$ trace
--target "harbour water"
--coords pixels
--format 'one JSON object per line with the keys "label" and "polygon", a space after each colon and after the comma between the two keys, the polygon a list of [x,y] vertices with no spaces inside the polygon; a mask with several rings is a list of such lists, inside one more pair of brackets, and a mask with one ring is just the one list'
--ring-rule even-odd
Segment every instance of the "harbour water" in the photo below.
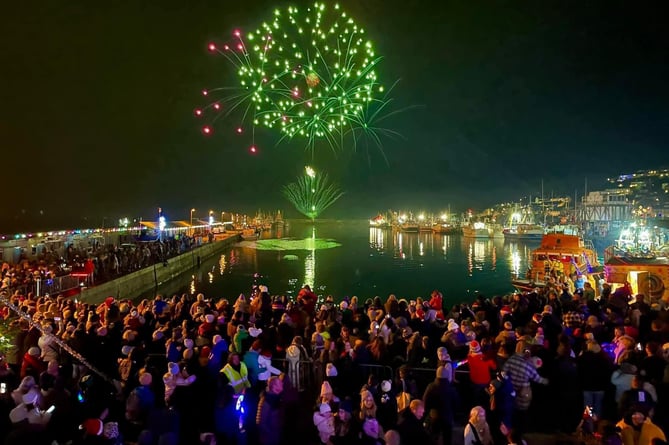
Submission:
{"label": "harbour water", "polygon": [[513,273],[524,274],[527,268],[529,255],[539,242],[506,242],[502,239],[474,239],[456,235],[425,233],[405,233],[368,227],[368,221],[318,221],[314,224],[304,221],[290,221],[282,230],[264,233],[260,242],[244,241],[225,250],[219,257],[203,262],[198,269],[158,288],[156,292],[165,295],[202,292],[209,298],[222,298],[234,299],[241,293],[248,294],[254,284],[265,284],[272,294],[285,294],[293,297],[304,284],[308,284],[320,295],[333,295],[336,300],[355,295],[362,299],[379,296],[384,299],[392,292],[400,298],[427,297],[434,288],[443,292],[445,301],[454,303],[473,299],[476,291],[488,296],[505,294],[514,291],[509,281]]}

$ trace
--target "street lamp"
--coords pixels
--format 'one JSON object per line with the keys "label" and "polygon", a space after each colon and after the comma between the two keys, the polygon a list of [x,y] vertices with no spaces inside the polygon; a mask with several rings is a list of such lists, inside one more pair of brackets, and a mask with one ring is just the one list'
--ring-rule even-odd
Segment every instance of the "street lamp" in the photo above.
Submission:
{"label": "street lamp", "polygon": [[190,225],[191,237],[192,237],[194,233],[193,224],[193,215],[196,209],[194,208],[193,207],[190,211]]}

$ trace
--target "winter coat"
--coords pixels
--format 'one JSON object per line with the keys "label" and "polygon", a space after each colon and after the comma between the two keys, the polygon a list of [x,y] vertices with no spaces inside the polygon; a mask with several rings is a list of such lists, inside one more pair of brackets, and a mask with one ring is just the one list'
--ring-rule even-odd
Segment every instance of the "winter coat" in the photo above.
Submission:
{"label": "winter coat", "polygon": [[413,413],[408,407],[399,413],[399,421],[397,426],[397,430],[400,436],[400,441],[407,444],[412,443],[424,445],[432,445],[432,440],[422,423],[421,419],[417,419]]}
{"label": "winter coat", "polygon": [[443,428],[451,428],[453,424],[457,400],[457,393],[453,385],[446,378],[439,378],[428,385],[423,396],[423,400],[425,411],[429,417],[429,421],[436,430]]}
{"label": "winter coat", "polygon": [[258,407],[256,421],[258,428],[258,437],[261,445],[277,445],[281,443],[284,420],[284,411],[281,402],[280,395],[272,393],[265,392],[261,398]]}

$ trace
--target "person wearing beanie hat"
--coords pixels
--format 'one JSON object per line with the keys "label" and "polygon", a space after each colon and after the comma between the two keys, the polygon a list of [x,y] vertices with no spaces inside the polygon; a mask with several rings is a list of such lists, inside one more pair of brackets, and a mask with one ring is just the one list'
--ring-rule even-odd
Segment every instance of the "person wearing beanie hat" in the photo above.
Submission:
{"label": "person wearing beanie hat", "polygon": [[330,407],[329,403],[321,403],[316,411],[313,415],[313,422],[317,429],[321,443],[326,444],[331,443],[331,439],[335,434],[335,420]]}
{"label": "person wearing beanie hat", "polygon": [[335,402],[339,402],[339,398],[335,396],[332,388],[329,382],[324,381],[321,386],[320,394],[319,396],[318,403],[322,404],[326,403],[329,404]]}
{"label": "person wearing beanie hat", "polygon": [[34,346],[29,348],[24,355],[21,365],[20,376],[23,380],[26,376],[32,376],[36,382],[40,374],[46,370],[47,364],[40,359],[41,351],[39,347]]}
{"label": "person wearing beanie hat", "polygon": [[501,345],[505,343],[512,343],[517,340],[516,333],[513,328],[513,325],[511,321],[507,320],[503,324],[504,329],[500,331],[495,339],[495,343]]}
{"label": "person wearing beanie hat", "polygon": [[491,358],[486,357],[481,351],[481,347],[478,341],[472,341],[469,345],[469,353],[467,356],[467,362],[469,367],[470,381],[472,388],[473,403],[476,404],[484,403],[487,398],[485,391],[491,380],[491,376],[497,368],[496,361]]}
{"label": "person wearing beanie hat", "polygon": [[167,404],[177,386],[188,386],[195,382],[196,378],[196,375],[189,376],[186,371],[181,369],[180,363],[170,362],[168,364],[168,370],[163,377],[163,381],[165,388],[165,400]]}

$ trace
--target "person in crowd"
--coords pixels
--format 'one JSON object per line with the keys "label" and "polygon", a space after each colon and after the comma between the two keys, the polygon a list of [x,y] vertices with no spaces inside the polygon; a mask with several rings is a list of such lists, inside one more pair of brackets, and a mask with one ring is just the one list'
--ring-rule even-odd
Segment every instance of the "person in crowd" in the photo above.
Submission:
{"label": "person in crowd", "polygon": [[248,371],[245,363],[241,361],[239,353],[234,352],[229,355],[227,364],[221,369],[220,373],[224,376],[227,381],[227,384],[232,387],[235,395],[243,394],[246,389],[251,387],[251,384],[249,380]]}
{"label": "person in crowd", "polygon": [[331,444],[331,440],[335,433],[335,420],[330,405],[327,403],[323,403],[318,406],[317,411],[313,415],[313,422],[317,429],[321,444],[327,445]]}
{"label": "person in crowd", "polygon": [[400,442],[403,444],[415,443],[429,445],[434,444],[433,439],[428,433],[423,424],[423,420],[425,409],[422,400],[418,399],[414,399],[406,409],[402,410],[399,414],[399,420],[397,428],[400,438]]}
{"label": "person in crowd", "polygon": [[457,392],[448,379],[447,372],[443,366],[436,369],[436,379],[428,385],[423,396],[423,404],[428,417],[426,421],[428,425],[428,429],[433,442],[446,444],[451,443],[453,429],[455,418],[455,412],[458,400]]}
{"label": "person in crowd", "polygon": [[586,341],[586,350],[579,355],[576,360],[580,385],[583,391],[584,407],[588,406],[592,408],[592,414],[595,419],[599,419],[603,414],[603,403],[606,389],[610,383],[611,376],[613,369],[612,363],[602,350],[599,344],[595,340]]}
{"label": "person in crowd", "polygon": [[539,383],[544,385],[548,384],[548,379],[540,376],[531,359],[531,351],[525,341],[519,341],[516,346],[516,353],[507,360],[504,366],[503,371],[509,376],[516,394],[514,406],[514,427],[524,431],[526,427],[527,417],[527,410],[529,409],[532,398],[531,382]]}
{"label": "person in crowd", "polygon": [[[241,366],[258,352],[258,396],[267,398],[267,410],[275,399],[291,415],[285,416],[284,432],[319,432],[311,418],[312,408],[299,394],[318,394],[320,385],[326,381],[338,397],[326,397],[331,416],[319,399],[318,414],[333,419],[334,430],[327,438],[331,443],[380,442],[382,430],[400,430],[411,409],[411,402],[422,394],[424,429],[430,440],[450,443],[452,428],[466,425],[464,414],[476,405],[485,406],[492,437],[517,444],[517,433],[551,427],[570,434],[581,416],[584,396],[593,405],[601,422],[614,422],[625,417],[634,439],[647,422],[634,424],[630,413],[639,412],[660,426],[666,425],[666,391],[667,357],[660,346],[667,342],[662,314],[639,303],[615,310],[596,301],[586,301],[557,275],[544,288],[488,300],[481,297],[453,306],[443,322],[429,314],[437,309],[416,299],[397,298],[343,299],[329,298],[309,312],[307,289],[303,291],[302,303],[257,289],[250,298],[239,298],[236,305],[188,294],[137,302],[108,298],[99,304],[83,303],[62,297],[15,294],[9,297],[24,314],[20,320],[11,311],[6,314],[17,329],[16,375],[31,376],[19,386],[19,379],[2,379],[9,411],[23,402],[23,396],[33,389],[38,395],[37,409],[46,410],[52,402],[56,407],[47,431],[58,429],[58,442],[74,441],[81,419],[65,413],[69,406],[96,414],[108,400],[116,400],[116,390],[101,382],[127,380],[113,412],[122,413],[118,428],[127,441],[141,443],[175,440],[187,443],[216,440],[221,443],[257,445],[261,438],[251,382],[253,372]],[[477,344],[483,361],[494,358],[501,373],[490,380],[491,364],[477,379]],[[44,363],[38,344],[46,345],[44,332],[52,336],[58,355]],[[276,398],[269,389],[270,376],[282,370],[283,392]],[[485,387],[489,394],[472,400],[467,389],[470,381]],[[362,425],[369,418],[377,419],[378,434],[366,434]],[[87,359],[104,377],[87,380]],[[469,366],[459,367],[456,380],[452,370],[468,356]],[[613,370],[619,368],[609,378],[595,377],[605,369]],[[393,404],[401,416],[396,427],[392,419]],[[309,434],[297,434],[296,442],[308,443]],[[360,400],[360,411],[351,416],[351,406]],[[311,351],[319,348],[320,336],[323,347],[315,361]],[[633,372],[646,380],[631,383]],[[510,339],[495,343],[501,331]],[[504,427],[514,434],[497,437]],[[119,357],[131,366],[118,367]],[[19,430],[11,428],[13,440]],[[438,372],[435,382],[427,381]],[[535,384],[549,383],[546,389]],[[613,403],[620,399],[619,411]]]}
{"label": "person in crowd", "polygon": [[258,406],[256,420],[259,445],[278,445],[282,443],[283,435],[283,430],[285,413],[281,399],[281,395],[283,391],[283,382],[281,378],[277,376],[271,376],[267,382],[267,387],[262,395]]}
{"label": "person in crowd", "polygon": [[480,406],[476,406],[471,409],[467,425],[465,426],[464,433],[464,445],[493,445],[493,438],[491,434],[490,429],[486,420],[486,412],[484,408]]}
{"label": "person in crowd", "polygon": [[335,434],[331,439],[334,445],[349,445],[357,440],[359,436],[359,424],[353,416],[353,406],[350,400],[346,399],[339,404],[338,410],[335,421]]}
{"label": "person in crowd", "polygon": [[664,433],[658,426],[654,424],[648,416],[647,410],[639,409],[635,409],[621,420],[617,425],[620,430],[620,434],[622,438],[623,445],[653,445],[659,443],[656,441],[666,441],[666,437]]}

